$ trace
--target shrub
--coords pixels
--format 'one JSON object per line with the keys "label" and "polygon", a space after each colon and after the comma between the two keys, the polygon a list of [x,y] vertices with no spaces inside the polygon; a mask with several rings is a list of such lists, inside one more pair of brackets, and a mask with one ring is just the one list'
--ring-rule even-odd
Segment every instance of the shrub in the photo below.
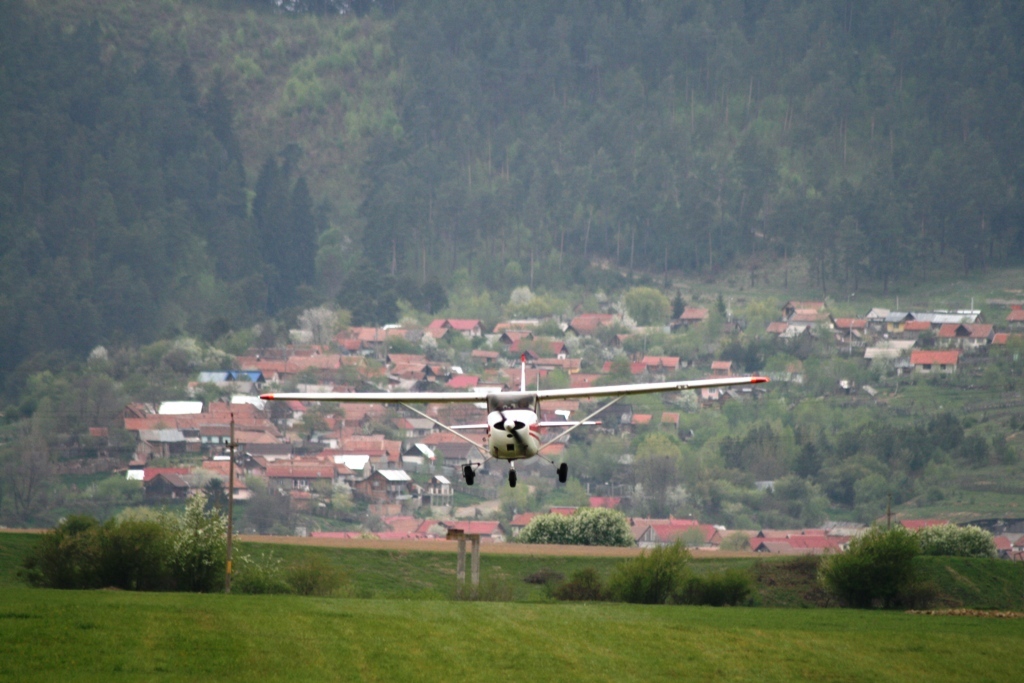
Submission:
{"label": "shrub", "polygon": [[523,580],[527,583],[537,585],[545,585],[562,582],[565,578],[562,573],[547,568],[543,568],[529,575]]}
{"label": "shrub", "polygon": [[218,589],[223,582],[226,563],[226,518],[217,510],[205,511],[206,495],[198,493],[188,501],[183,516],[174,519],[171,535],[171,567],[179,590],[194,592],[210,592]]}
{"label": "shrub", "polygon": [[722,572],[699,576],[691,576],[685,581],[681,593],[673,600],[682,604],[715,606],[738,605],[746,603],[753,592],[753,581],[747,572],[737,569],[729,569]]}
{"label": "shrub", "polygon": [[72,516],[63,521],[44,537],[24,563],[22,574],[32,585],[54,588],[81,589],[107,587],[144,591],[178,589],[203,592],[217,589],[223,580],[226,556],[226,520],[217,512],[204,512],[206,497],[200,494],[189,500],[183,516],[121,516],[101,525],[92,517]]}
{"label": "shrub", "polygon": [[943,524],[920,529],[917,534],[923,554],[966,557],[996,557],[996,548],[992,535],[979,527],[972,525],[962,527],[954,524]]}
{"label": "shrub", "polygon": [[634,545],[634,540],[626,516],[621,512],[604,508],[581,508],[569,516],[554,514],[537,515],[523,530],[518,537],[520,542],[529,543],[614,546],[627,547]]}
{"label": "shrub", "polygon": [[617,565],[608,585],[608,593],[613,599],[625,602],[647,604],[665,604],[672,595],[679,592],[686,578],[687,567],[692,555],[681,545],[675,544],[667,547],[659,547]]}
{"label": "shrub", "polygon": [[312,554],[303,558],[296,564],[289,567],[285,573],[287,583],[298,595],[326,597],[335,594],[346,584],[347,578],[342,570],[333,564],[323,554]]}
{"label": "shrub", "polygon": [[232,580],[232,590],[239,593],[248,594],[270,594],[291,593],[293,589],[286,580],[282,560],[274,555],[272,551],[264,554],[256,555],[241,554],[235,560],[236,569],[233,573]]}
{"label": "shrub", "polygon": [[605,594],[599,574],[593,568],[585,568],[573,573],[568,581],[557,585],[551,592],[552,596],[558,600],[575,601],[599,601],[604,599]]}
{"label": "shrub", "polygon": [[97,580],[100,586],[131,590],[150,591],[167,590],[173,587],[168,559],[170,548],[170,539],[166,523],[157,519],[114,518],[99,528],[97,536],[98,546]]}
{"label": "shrub", "polygon": [[844,604],[861,608],[870,608],[877,602],[887,609],[898,606],[901,596],[911,589],[915,583],[913,560],[921,551],[916,535],[899,526],[888,529],[875,527],[851,541],[849,548],[846,552],[825,558],[819,570],[819,578],[824,586]]}
{"label": "shrub", "polygon": [[543,514],[535,517],[524,527],[517,539],[523,543],[546,544],[569,544],[572,535],[570,518],[564,515],[556,514]]}
{"label": "shrub", "polygon": [[93,517],[73,515],[60,522],[55,528],[45,534],[32,552],[26,558],[20,573],[32,586],[62,589],[92,588],[98,585],[97,570],[99,553],[97,539],[99,524]]}

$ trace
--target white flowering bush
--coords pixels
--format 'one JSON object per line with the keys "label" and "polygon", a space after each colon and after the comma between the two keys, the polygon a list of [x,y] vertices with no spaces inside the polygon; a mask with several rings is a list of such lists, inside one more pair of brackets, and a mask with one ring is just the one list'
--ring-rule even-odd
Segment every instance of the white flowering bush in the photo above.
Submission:
{"label": "white flowering bush", "polygon": [[996,549],[992,534],[974,525],[960,526],[953,524],[944,524],[921,528],[917,533],[923,554],[930,555],[969,557],[996,557]]}
{"label": "white flowering bush", "polygon": [[635,544],[626,516],[620,512],[603,508],[582,508],[569,516],[554,514],[538,515],[524,528],[519,537],[520,542],[529,543],[548,544],[620,546],[627,547]]}
{"label": "white flowering bush", "polygon": [[580,508],[570,517],[571,525],[570,543],[578,545],[592,545],[630,547],[634,545],[634,539],[626,516],[621,512],[605,508]]}
{"label": "white flowering bush", "polygon": [[521,543],[541,544],[569,544],[571,536],[571,525],[569,517],[561,514],[543,514],[535,517],[524,527],[518,538]]}
{"label": "white flowering bush", "polygon": [[285,571],[282,559],[274,555],[272,551],[264,554],[239,554],[234,561],[234,569],[232,581],[232,589],[238,593],[257,594],[289,593],[294,591],[285,578]]}
{"label": "white flowering bush", "polygon": [[218,589],[223,582],[226,565],[226,537],[227,519],[216,509],[205,511],[207,497],[200,491],[189,500],[183,515],[173,520],[171,552],[171,566],[179,590],[195,592],[210,592]]}

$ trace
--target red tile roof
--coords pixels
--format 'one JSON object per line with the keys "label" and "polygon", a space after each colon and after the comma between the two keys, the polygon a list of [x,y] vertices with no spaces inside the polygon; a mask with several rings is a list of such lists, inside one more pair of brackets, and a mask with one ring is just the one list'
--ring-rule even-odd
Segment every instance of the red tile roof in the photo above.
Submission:
{"label": "red tile roof", "polygon": [[541,513],[531,512],[521,513],[514,516],[510,522],[510,526],[517,527],[524,527],[530,523],[534,517]]}
{"label": "red tile roof", "polygon": [[912,365],[958,365],[960,350],[932,351],[919,350],[921,351],[912,351],[910,361]]}
{"label": "red tile roof", "polygon": [[191,470],[188,468],[145,468],[143,471],[143,481],[148,482],[160,475],[185,475],[189,474]]}
{"label": "red tile roof", "polygon": [[989,324],[983,324],[950,323],[941,325],[937,336],[940,338],[957,338],[984,339],[990,337],[993,331],[993,325]]}
{"label": "red tile roof", "polygon": [[271,478],[318,479],[333,479],[335,472],[334,465],[320,464],[299,464],[287,462],[285,463],[273,463],[267,466],[266,477]]}
{"label": "red tile roof", "polygon": [[615,314],[582,314],[577,316],[571,321],[569,326],[578,333],[588,335],[593,333],[598,327],[610,325],[615,322],[616,318]]}
{"label": "red tile roof", "polygon": [[709,312],[707,308],[691,307],[685,307],[683,312],[678,319],[685,322],[700,322],[706,320],[709,316]]}
{"label": "red tile roof", "polygon": [[446,386],[453,389],[466,389],[476,387],[479,383],[479,376],[462,374],[460,375],[455,375],[452,379],[447,382]]}

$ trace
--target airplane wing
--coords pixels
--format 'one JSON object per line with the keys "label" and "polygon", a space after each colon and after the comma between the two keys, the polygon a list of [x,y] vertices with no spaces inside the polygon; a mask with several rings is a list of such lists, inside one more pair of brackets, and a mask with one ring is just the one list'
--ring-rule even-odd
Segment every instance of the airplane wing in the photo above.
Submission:
{"label": "airplane wing", "polygon": [[533,392],[540,400],[576,398],[623,396],[639,394],[694,390],[720,387],[739,386],[769,382],[768,378],[759,376],[748,376],[744,377],[727,377],[696,380],[684,380],[665,382],[601,386],[582,388],[575,388],[540,390]]}
{"label": "airplane wing", "polygon": [[482,403],[486,401],[486,394],[463,392],[327,392],[325,393],[271,393],[263,394],[259,397],[264,400],[284,400],[317,401],[351,403]]}
{"label": "airplane wing", "polygon": [[[757,376],[731,377],[651,383],[646,383],[579,388],[555,389],[507,393],[523,393],[536,395],[540,400],[555,399],[621,396],[637,394],[693,390],[708,388],[749,385],[767,382],[768,378]],[[264,400],[288,400],[354,403],[479,403],[486,401],[486,394],[463,392],[326,392],[322,393],[266,393],[259,397]]]}

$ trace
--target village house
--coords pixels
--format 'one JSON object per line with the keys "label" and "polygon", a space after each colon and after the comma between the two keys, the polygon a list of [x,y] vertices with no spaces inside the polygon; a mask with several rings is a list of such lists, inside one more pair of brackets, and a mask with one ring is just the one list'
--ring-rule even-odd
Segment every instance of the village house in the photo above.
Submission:
{"label": "village house", "polygon": [[654,377],[664,379],[666,376],[679,370],[681,366],[680,357],[670,356],[652,356],[648,355],[643,357],[640,362],[644,365],[647,372]]}
{"label": "village house", "polygon": [[717,360],[712,362],[711,367],[711,375],[714,377],[728,377],[732,376],[734,372],[733,367],[733,361],[729,360]]}
{"label": "village house", "polygon": [[419,487],[413,482],[409,474],[402,470],[376,470],[365,479],[354,484],[354,490],[357,496],[370,503],[398,503],[410,501],[418,494]]}
{"label": "village house", "polygon": [[940,327],[937,334],[939,345],[948,348],[958,348],[962,350],[977,350],[990,344],[994,336],[994,330],[991,324],[961,324],[947,323]]}
{"label": "village house", "polygon": [[1024,329],[1024,305],[1018,304],[1013,304],[1010,311],[1007,316],[1006,321],[1011,330]]}
{"label": "village house", "polygon": [[706,321],[709,316],[709,310],[706,308],[686,306],[680,316],[672,321],[671,327],[675,328],[682,327],[687,329],[693,325]]}
{"label": "village house", "polygon": [[191,488],[185,477],[191,472],[190,468],[147,468],[142,471],[143,477],[144,497],[147,503],[159,501],[178,500],[188,498]]}
{"label": "village house", "polygon": [[612,314],[589,313],[576,316],[569,324],[566,331],[571,332],[578,336],[592,336],[601,327],[610,326],[619,321],[618,315]]}
{"label": "village house", "polygon": [[826,318],[825,309],[825,305],[823,301],[798,301],[792,300],[785,303],[781,308],[782,318],[787,321],[791,319],[796,315],[798,311],[802,312],[806,315],[813,315],[819,318]]}
{"label": "village house", "polygon": [[442,475],[434,475],[421,492],[421,499],[422,505],[437,507],[450,507],[453,503],[454,490],[451,481],[446,477]]}
{"label": "village house", "polygon": [[442,466],[446,472],[456,473],[461,472],[461,468],[466,464],[480,459],[480,453],[474,446],[460,440],[455,442],[440,443],[432,446],[435,453],[439,459]]}
{"label": "village house", "polygon": [[428,334],[439,340],[449,333],[458,334],[466,338],[483,337],[483,331],[480,320],[472,319],[434,319],[427,327],[425,331]]}
{"label": "village house", "polygon": [[266,476],[271,487],[286,491],[296,490],[309,492],[318,482],[328,487],[335,483],[336,472],[334,464],[286,461],[269,464],[266,471]]}
{"label": "village house", "polygon": [[959,362],[960,350],[934,351],[916,350],[911,352],[910,363],[914,372],[923,374],[936,373],[942,373],[951,374],[956,372]]}

